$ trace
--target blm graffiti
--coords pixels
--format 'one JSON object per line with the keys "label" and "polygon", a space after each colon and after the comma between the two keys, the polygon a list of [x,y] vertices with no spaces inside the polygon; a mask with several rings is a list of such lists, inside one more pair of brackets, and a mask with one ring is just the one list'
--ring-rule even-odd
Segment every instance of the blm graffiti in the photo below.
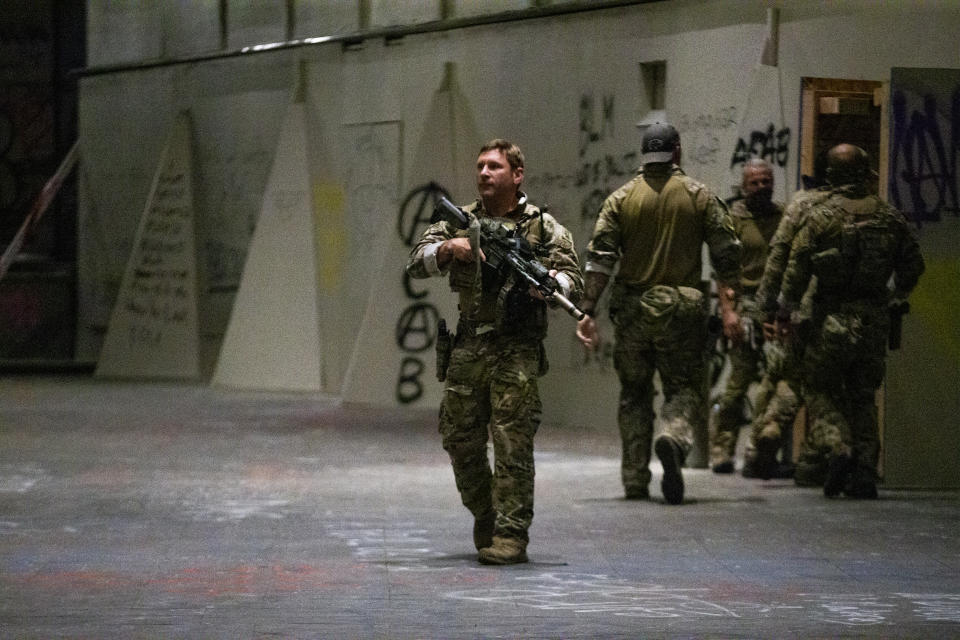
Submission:
{"label": "blm graffiti", "polygon": [[[638,169],[639,156],[628,138],[618,136],[615,127],[615,95],[607,94],[597,97],[590,92],[581,94],[577,104],[578,114],[578,141],[576,166],[557,172],[548,171],[530,172],[525,182],[530,192],[549,202],[565,201],[569,195],[579,201],[570,204],[571,210],[579,210],[579,221],[584,228],[575,237],[586,237],[607,195],[632,177]],[[576,192],[571,196],[570,189]]]}
{"label": "blm graffiti", "polygon": [[[558,171],[529,172],[526,182],[530,193],[543,201],[561,205],[559,209],[577,216],[566,222],[578,243],[578,255],[583,256],[598,214],[607,196],[634,176],[639,168],[639,158],[634,137],[617,129],[617,108],[615,94],[598,94],[585,90],[575,104],[577,111],[577,152],[575,164]],[[585,366],[612,370],[612,345],[606,342],[602,350],[588,353],[582,349],[571,331],[570,368],[581,369]],[[606,296],[600,300],[600,307],[605,309],[606,301]]]}
{"label": "blm graffiti", "polygon": [[581,94],[579,105],[579,134],[578,163],[574,185],[586,192],[580,202],[580,215],[582,220],[590,222],[594,221],[606,196],[617,187],[631,178],[637,169],[638,156],[635,150],[621,152],[609,150],[610,144],[618,142],[615,127],[615,96],[607,94],[596,99],[592,93]]}
{"label": "blm graffiti", "polygon": [[[395,341],[402,354],[395,391],[397,401],[402,404],[409,404],[419,399],[423,394],[423,375],[426,369],[423,357],[435,344],[439,314],[437,309],[428,299],[429,291],[415,289],[411,278],[404,271],[403,278],[403,288],[409,304],[402,311],[395,325]],[[441,196],[450,198],[449,193],[437,183],[428,183],[412,190],[402,201],[397,220],[397,234],[405,246],[411,248],[415,245],[423,229],[429,225],[437,202]]]}

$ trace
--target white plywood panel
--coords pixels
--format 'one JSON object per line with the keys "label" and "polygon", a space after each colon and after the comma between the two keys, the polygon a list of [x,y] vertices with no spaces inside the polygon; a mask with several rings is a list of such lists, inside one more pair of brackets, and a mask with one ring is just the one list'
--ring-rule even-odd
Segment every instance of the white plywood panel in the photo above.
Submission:
{"label": "white plywood panel", "polygon": [[[780,71],[777,67],[758,64],[752,71],[745,103],[740,109],[741,117],[738,127],[738,138],[731,163],[728,183],[731,189],[740,186],[744,162],[751,157],[761,158],[772,164],[774,175],[774,199],[783,202],[788,199],[786,168],[789,158],[789,147],[791,128],[783,120],[783,107],[781,98]],[[722,187],[718,195],[725,198],[731,194]]]}
{"label": "white plywood panel", "polygon": [[192,154],[188,117],[181,115],[176,121],[167,145],[162,153],[122,281],[96,371],[96,376],[132,378],[174,378],[191,379],[199,376],[196,264],[191,158]]}
{"label": "white plywood panel", "polygon": [[303,103],[292,103],[288,109],[264,196],[258,224],[254,233],[212,384],[231,387],[307,391],[320,391],[320,345],[317,309],[317,285],[314,231],[306,148],[306,129]]}
{"label": "white plywood panel", "polygon": [[364,270],[376,275],[361,308],[361,324],[351,330],[356,338],[344,379],[342,396],[345,401],[387,405],[394,404],[394,390],[397,378],[397,365],[390,356],[395,350],[395,310],[403,308],[402,268],[405,262],[406,249],[397,237],[393,224],[386,224],[390,212],[396,211],[399,180],[400,123],[379,123],[344,127],[352,157],[345,160],[354,168],[366,167],[364,171],[351,171],[348,180],[347,211],[359,215],[372,211],[378,212],[378,224],[368,226],[368,246],[356,248],[365,258]]}

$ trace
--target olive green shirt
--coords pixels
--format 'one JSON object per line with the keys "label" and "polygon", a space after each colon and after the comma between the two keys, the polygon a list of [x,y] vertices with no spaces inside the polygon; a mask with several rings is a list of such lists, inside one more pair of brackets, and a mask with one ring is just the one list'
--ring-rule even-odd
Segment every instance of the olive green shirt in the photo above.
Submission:
{"label": "olive green shirt", "polygon": [[747,205],[747,201],[742,199],[735,202],[729,207],[734,227],[742,245],[740,282],[745,294],[753,294],[759,286],[766,262],[770,244],[783,215],[783,204],[772,202],[765,209],[751,210]]}
{"label": "olive green shirt", "polygon": [[737,283],[740,264],[740,246],[727,207],[703,184],[687,176],[675,164],[666,171],[659,167],[654,169],[649,166],[643,172],[608,196],[601,209],[587,251],[586,271],[595,271],[611,275],[619,261],[618,282],[643,287],[657,285],[700,287],[702,276],[701,246],[706,242],[712,264],[720,281],[730,284]]}

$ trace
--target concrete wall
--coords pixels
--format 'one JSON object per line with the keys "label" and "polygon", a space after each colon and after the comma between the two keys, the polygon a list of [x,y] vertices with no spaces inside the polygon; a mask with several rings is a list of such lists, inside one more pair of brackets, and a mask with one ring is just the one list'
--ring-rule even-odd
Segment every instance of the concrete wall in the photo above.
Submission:
{"label": "concrete wall", "polygon": [[[419,323],[430,323],[433,311],[454,317],[444,282],[404,284],[401,274],[411,228],[416,229],[418,187],[435,180],[462,203],[474,197],[472,166],[479,144],[496,135],[514,139],[527,153],[527,190],[533,200],[547,205],[585,247],[601,197],[627,180],[637,166],[638,123],[650,109],[640,64],[666,60],[665,115],[682,130],[686,170],[729,197],[738,170],[730,165],[739,139],[750,133],[751,122],[766,121],[787,132],[778,192],[782,197],[795,190],[802,76],[889,80],[891,67],[955,67],[960,11],[946,3],[899,9],[890,3],[797,1],[785,3],[780,15],[778,71],[757,69],[767,34],[767,2],[673,1],[410,36],[388,42],[372,39],[349,49],[336,44],[83,78],[81,85],[82,184],[80,353],[95,359],[160,149],[178,112],[188,110],[193,122],[202,341],[206,371],[212,370],[229,316],[286,107],[299,80],[305,89],[318,254],[318,285],[324,360],[324,390],[353,399],[430,406],[439,402],[439,384],[432,379],[433,352],[417,342]],[[548,423],[613,426],[617,386],[608,351],[587,360],[574,340],[572,319],[556,314],[548,341],[552,369],[542,384]],[[167,31],[172,23],[135,3],[90,2],[90,65],[160,56],[168,42],[189,40]],[[329,21],[318,4],[298,4],[297,37],[307,24],[350,32],[352,15],[347,2],[330,4]],[[434,20],[438,3],[408,3],[401,16],[389,13],[395,3],[369,2],[371,25]],[[277,16],[255,36],[272,40],[286,28]],[[745,97],[757,86],[765,87],[764,114]],[[491,11],[523,8],[527,3],[490,1]],[[214,23],[206,6],[188,28]],[[244,24],[236,36],[246,42],[253,24]],[[385,201],[393,205],[370,211],[363,203]],[[928,225],[923,233],[938,234],[937,225]],[[385,154],[396,154],[396,162],[382,162]]]}

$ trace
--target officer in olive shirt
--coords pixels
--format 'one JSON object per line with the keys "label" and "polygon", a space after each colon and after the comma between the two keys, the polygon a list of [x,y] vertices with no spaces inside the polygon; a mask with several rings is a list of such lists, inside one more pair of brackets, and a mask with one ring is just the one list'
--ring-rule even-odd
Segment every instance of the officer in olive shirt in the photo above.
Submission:
{"label": "officer in olive shirt", "polygon": [[728,350],[731,368],[716,414],[711,444],[711,468],[716,473],[732,473],[734,469],[734,455],[740,426],[744,418],[744,405],[750,385],[760,381],[760,367],[763,356],[762,328],[753,322],[754,297],[761,279],[770,243],[783,215],[783,205],[772,200],[774,181],[772,166],[763,159],[753,158],[744,163],[741,188],[744,197],[731,204],[731,217],[742,246],[740,283],[742,288],[738,311],[744,322],[744,341]]}
{"label": "officer in olive shirt", "polygon": [[741,323],[734,309],[740,262],[740,245],[725,205],[703,184],[685,175],[678,166],[681,158],[680,137],[674,126],[658,123],[647,128],[642,139],[642,173],[607,197],[600,211],[588,249],[581,309],[588,315],[578,323],[577,336],[587,348],[596,348],[601,340],[594,316],[598,300],[619,262],[608,311],[615,328],[614,364],[621,384],[618,421],[622,442],[622,480],[628,500],[649,498],[649,468],[654,422],[654,372],[659,372],[664,398],[659,418],[661,434],[653,446],[663,466],[661,489],[668,504],[681,504],[685,492],[681,468],[693,442],[694,425],[706,416],[706,387],[707,301],[701,288],[703,242],[708,245],[712,265],[716,271],[725,333],[735,342],[740,339]]}

